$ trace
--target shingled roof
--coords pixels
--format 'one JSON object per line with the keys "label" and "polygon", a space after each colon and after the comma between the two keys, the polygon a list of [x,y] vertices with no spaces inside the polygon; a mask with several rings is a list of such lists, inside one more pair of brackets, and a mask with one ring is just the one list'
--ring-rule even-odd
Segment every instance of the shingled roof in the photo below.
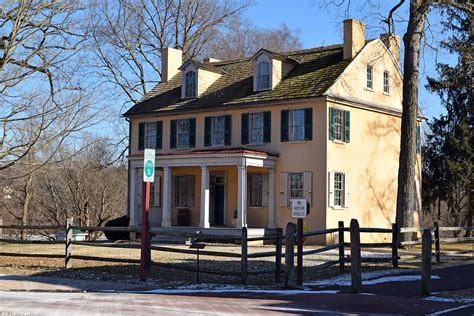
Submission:
{"label": "shingled roof", "polygon": [[181,73],[176,74],[169,82],[158,84],[139,102],[126,112],[123,116],[130,116],[148,114],[167,114],[179,112],[198,110],[217,107],[222,108],[254,103],[305,98],[321,96],[335,81],[351,61],[343,59],[343,45],[337,45],[329,46],[290,52],[280,53],[280,55],[293,59],[299,62],[272,90],[253,92],[253,64],[251,59],[218,62],[212,63],[212,66],[222,70],[222,75],[197,99],[181,99]]}

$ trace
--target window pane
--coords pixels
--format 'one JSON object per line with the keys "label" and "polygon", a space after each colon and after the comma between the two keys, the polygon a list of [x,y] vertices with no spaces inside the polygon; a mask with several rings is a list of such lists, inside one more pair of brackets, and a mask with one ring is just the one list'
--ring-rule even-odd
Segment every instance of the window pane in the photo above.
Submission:
{"label": "window pane", "polygon": [[190,126],[190,122],[189,118],[184,120],[178,120],[177,123],[177,147],[180,148],[184,148],[189,147]]}
{"label": "window pane", "polygon": [[289,113],[289,139],[293,141],[304,140],[304,112],[303,108],[298,110],[291,110]]}
{"label": "window pane", "polygon": [[258,90],[271,88],[270,87],[270,65],[268,62],[264,61],[258,64],[257,73],[257,88]]}
{"label": "window pane", "polygon": [[188,184],[188,178],[191,176],[176,176],[175,191],[176,189],[175,196],[175,205],[179,207],[187,207],[188,205],[188,189],[189,191]]}
{"label": "window pane", "polygon": [[367,88],[372,89],[373,89],[373,72],[372,74],[373,69],[372,66],[367,66]]}
{"label": "window pane", "polygon": [[187,98],[191,98],[196,96],[196,74],[194,71],[190,71],[186,73],[185,82],[185,95]]}
{"label": "window pane", "polygon": [[263,113],[251,113],[249,116],[249,129],[250,133],[249,137],[250,143],[263,143],[263,139],[264,121]]}
{"label": "window pane", "polygon": [[261,207],[262,205],[262,187],[263,175],[261,174],[249,174],[250,179],[249,183],[250,187],[249,206],[256,207]]}
{"label": "window pane", "polygon": [[389,92],[389,73],[388,71],[384,71],[383,82],[384,88],[384,92],[388,94]]}
{"label": "window pane", "polygon": [[297,198],[303,198],[304,194],[304,192],[303,187],[304,189],[303,180],[303,173],[290,173],[289,176],[289,189],[290,193],[289,195],[290,199]]}
{"label": "window pane", "polygon": [[337,206],[343,206],[344,189],[343,187],[344,175],[341,173],[335,173],[334,176],[334,205]]}
{"label": "window pane", "polygon": [[211,120],[211,145],[214,146],[220,146],[224,145],[225,131],[225,118],[224,116],[221,116],[217,117],[212,117]]}
{"label": "window pane", "polygon": [[156,146],[156,136],[157,132],[156,123],[154,122],[147,122],[149,123],[145,123],[145,148],[155,148]]}
{"label": "window pane", "polygon": [[344,127],[343,118],[343,111],[339,109],[335,109],[334,112],[334,139],[343,141],[343,125]]}

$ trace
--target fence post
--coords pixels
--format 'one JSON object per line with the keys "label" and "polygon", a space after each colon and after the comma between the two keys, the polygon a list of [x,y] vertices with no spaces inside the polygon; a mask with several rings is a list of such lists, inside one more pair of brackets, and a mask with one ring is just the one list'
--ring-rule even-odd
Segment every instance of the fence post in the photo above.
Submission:
{"label": "fence post", "polygon": [[343,221],[339,221],[338,224],[338,228],[339,256],[339,264],[340,272],[344,272],[345,270],[345,254],[344,235],[344,223]]}
{"label": "fence post", "polygon": [[294,286],[294,248],[295,238],[294,240],[295,232],[295,225],[292,223],[288,223],[286,228],[285,251],[285,278],[284,282],[285,284],[285,288],[289,288]]}
{"label": "fence post", "polygon": [[66,230],[65,243],[66,241],[65,248],[65,268],[67,269],[72,267],[72,263],[70,259],[72,252],[72,247],[73,231],[71,226],[73,226],[73,218],[67,218],[66,225]]}
{"label": "fence post", "polygon": [[248,273],[247,275],[248,269],[248,242],[247,240],[248,236],[247,229],[246,227],[242,227],[241,236],[241,283],[245,285],[246,283],[247,285]]}
{"label": "fence post", "polygon": [[400,230],[398,224],[394,223],[392,225],[392,265],[394,268],[398,268],[398,259],[399,261],[398,254],[398,248],[399,242]]}
{"label": "fence post", "polygon": [[358,221],[356,219],[352,219],[350,225],[350,233],[351,255],[351,288],[354,293],[360,293],[362,289],[361,263],[360,235],[360,230]]}
{"label": "fence post", "polygon": [[282,234],[283,236],[282,228],[277,228],[276,248],[276,260],[275,265],[276,263],[275,276],[275,282],[279,283],[281,280],[281,272],[282,252]]}
{"label": "fence post", "polygon": [[430,294],[431,272],[431,260],[432,238],[430,229],[424,229],[422,236],[422,259],[421,282],[421,296],[425,296]]}
{"label": "fence post", "polygon": [[439,226],[438,222],[435,222],[434,225],[435,246],[436,262],[438,263],[440,263],[440,239]]}

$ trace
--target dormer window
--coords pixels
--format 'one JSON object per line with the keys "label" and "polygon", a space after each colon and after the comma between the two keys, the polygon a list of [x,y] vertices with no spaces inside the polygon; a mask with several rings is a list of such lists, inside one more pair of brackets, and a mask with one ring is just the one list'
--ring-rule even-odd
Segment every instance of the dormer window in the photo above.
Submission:
{"label": "dormer window", "polygon": [[197,85],[196,80],[197,82],[197,76],[195,71],[187,71],[185,75],[185,97],[188,98],[195,98],[196,96]]}
{"label": "dormer window", "polygon": [[270,89],[270,63],[266,61],[261,61],[263,62],[258,63],[257,74],[257,89],[260,90],[265,90]]}

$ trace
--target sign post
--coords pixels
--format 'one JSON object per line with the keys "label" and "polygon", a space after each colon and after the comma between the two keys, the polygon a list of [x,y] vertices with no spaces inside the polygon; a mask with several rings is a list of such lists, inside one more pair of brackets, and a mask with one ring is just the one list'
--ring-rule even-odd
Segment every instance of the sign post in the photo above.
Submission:
{"label": "sign post", "polygon": [[309,204],[306,199],[292,199],[291,202],[292,214],[292,218],[297,219],[297,282],[296,282],[298,286],[302,286],[303,280],[303,219],[306,218],[309,213]]}
{"label": "sign post", "polygon": [[149,217],[150,197],[150,183],[154,182],[155,172],[155,149],[145,149],[144,154],[143,176],[142,197],[143,199],[142,203],[141,226],[141,254],[140,277],[140,281],[146,281],[148,274],[148,264],[150,260],[150,250],[148,244]]}

